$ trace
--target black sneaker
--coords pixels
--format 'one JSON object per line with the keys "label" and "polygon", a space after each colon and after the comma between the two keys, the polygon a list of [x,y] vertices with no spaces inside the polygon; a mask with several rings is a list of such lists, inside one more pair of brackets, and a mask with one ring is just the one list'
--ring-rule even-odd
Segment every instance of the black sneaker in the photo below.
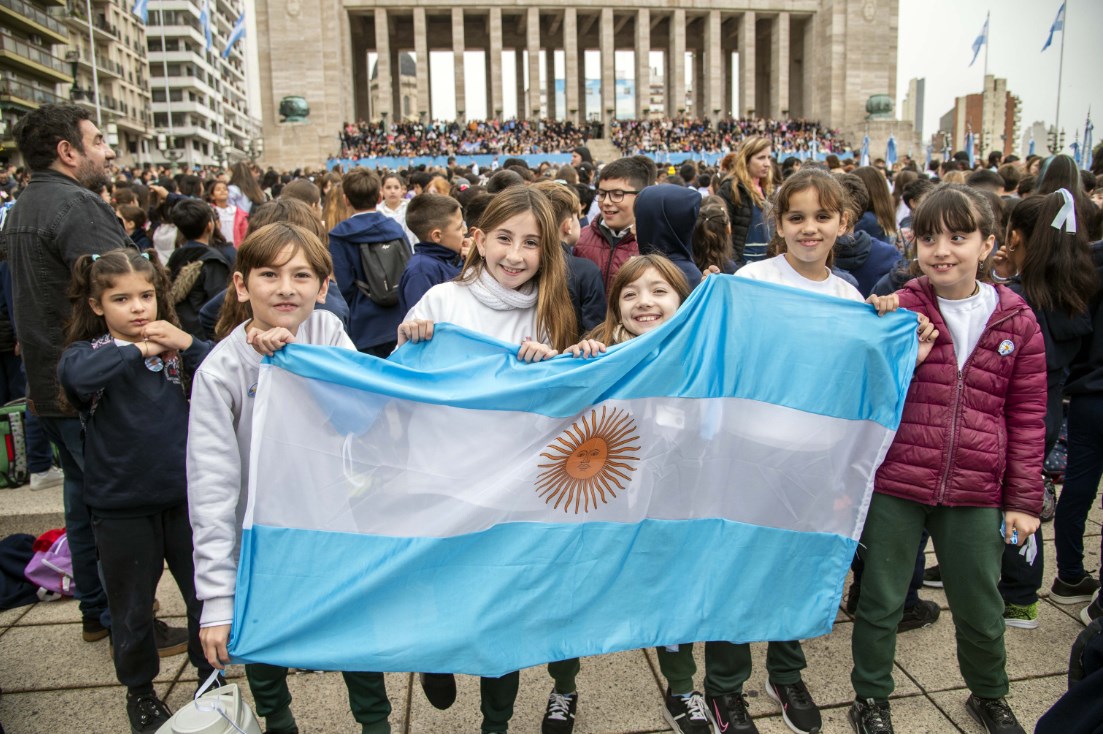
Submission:
{"label": "black sneaker", "polygon": [[916,605],[905,610],[897,628],[898,633],[905,632],[930,626],[937,621],[940,615],[940,606],[934,601],[920,599]]}
{"label": "black sneaker", "polygon": [[855,615],[860,596],[860,583],[854,581],[848,589],[844,610],[851,615]]}
{"label": "black sneaker", "polygon": [[758,734],[758,730],[749,713],[746,697],[740,692],[714,697],[707,694],[705,698],[708,714],[712,718],[715,730],[727,734]]}
{"label": "black sneaker", "polygon": [[82,621],[82,639],[87,642],[94,642],[104,638],[109,634],[109,629],[101,624],[98,618],[84,618]]}
{"label": "black sneaker", "polygon": [[856,734],[894,734],[889,704],[887,701],[879,702],[872,699],[856,700],[848,710],[847,717]]}
{"label": "black sneaker", "polygon": [[1050,599],[1057,603],[1066,605],[1083,603],[1091,601],[1095,593],[1100,587],[1100,583],[1089,574],[1085,574],[1077,583],[1070,583],[1063,580],[1058,576],[1052,584]]}
{"label": "black sneaker", "polygon": [[578,697],[578,693],[564,694],[557,693],[554,689],[549,696],[545,714],[542,721],[541,730],[542,734],[571,734],[574,726]]}
{"label": "black sneaker", "polygon": [[186,628],[171,627],[161,620],[154,619],[154,634],[158,655],[163,658],[178,655],[187,651],[188,641],[188,632]]}
{"label": "black sneaker", "polygon": [[789,729],[797,734],[815,734],[821,731],[822,725],[822,720],[820,712],[803,681],[787,685],[775,684],[767,678],[765,687],[767,694],[781,705],[783,719]]}
{"label": "black sneaker", "polygon": [[1091,625],[1093,621],[1103,616],[1103,606],[1100,602],[1099,594],[1097,593],[1091,604],[1083,608],[1080,613],[1080,617],[1085,626]]}
{"label": "black sneaker", "polygon": [[422,673],[420,677],[421,687],[428,701],[436,708],[440,710],[446,710],[454,704],[457,695],[456,682],[453,674],[428,674]]}
{"label": "black sneaker", "polygon": [[667,689],[664,702],[663,716],[676,734],[712,734],[712,729],[703,698],[700,693],[695,691],[689,694],[679,695],[674,695]]}
{"label": "black sneaker", "polygon": [[943,583],[941,577],[940,567],[936,565],[924,570],[922,586],[933,588],[943,588]]}
{"label": "black sneaker", "polygon": [[989,734],[1025,734],[1024,730],[1020,725],[1004,698],[991,699],[978,697],[972,693],[966,701],[966,707],[973,719],[983,726]]}
{"label": "black sneaker", "polygon": [[132,734],[156,733],[171,717],[171,712],[168,708],[154,693],[140,694],[136,695],[127,693],[127,712]]}

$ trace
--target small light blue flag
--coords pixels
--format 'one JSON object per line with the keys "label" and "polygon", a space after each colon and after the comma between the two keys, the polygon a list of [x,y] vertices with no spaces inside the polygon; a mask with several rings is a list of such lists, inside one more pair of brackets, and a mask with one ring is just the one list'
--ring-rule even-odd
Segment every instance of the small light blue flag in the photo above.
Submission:
{"label": "small light blue flag", "polygon": [[1089,111],[1084,132],[1082,151],[1082,163],[1081,167],[1086,170],[1091,170],[1093,155],[1093,136],[1094,126],[1091,120]]}
{"label": "small light blue flag", "polygon": [[1029,156],[1035,155],[1035,139],[1032,130],[1031,135],[1029,140],[1028,151]]}
{"label": "small light blue flag", "polygon": [[894,135],[890,135],[887,145],[886,156],[886,162],[890,168],[897,162],[897,144]]}
{"label": "small light blue flag", "polygon": [[863,139],[860,156],[860,166],[866,166],[870,165],[870,140],[868,134]]}
{"label": "small light blue flag", "polygon": [[973,56],[969,66],[971,67],[976,60],[981,48],[987,43],[989,28],[989,19],[986,15],[986,20],[979,35],[977,36],[972,45]]}
{"label": "small light blue flag", "polygon": [[132,10],[133,13],[141,18],[143,24],[148,24],[148,0],[135,0]]}
{"label": "small light blue flag", "polygon": [[204,32],[205,42],[205,50],[210,51],[212,44],[212,33],[210,19],[209,0],[204,0],[200,15],[200,23]]}
{"label": "small light blue flag", "polygon": [[1080,133],[1077,130],[1076,134],[1076,138],[1070,147],[1072,152],[1072,157],[1076,163],[1077,167],[1081,167],[1081,146],[1079,138]]}
{"label": "small light blue flag", "polygon": [[926,147],[926,170],[929,170],[931,165],[933,150],[933,145],[929,144]]}
{"label": "small light blue flag", "polygon": [[244,9],[234,25],[227,41],[227,44],[222,54],[222,58],[228,58],[235,43],[244,38],[246,34],[245,19]]}
{"label": "small light blue flag", "polygon": [[970,169],[974,168],[976,155],[975,148],[975,139],[974,134],[970,128],[966,135],[965,141],[966,151],[968,155],[968,161]]}
{"label": "small light blue flag", "polygon": [[1055,32],[1064,31],[1064,27],[1066,4],[1063,1],[1052,24],[1046,41],[1042,51],[1047,50],[1052,43]]}

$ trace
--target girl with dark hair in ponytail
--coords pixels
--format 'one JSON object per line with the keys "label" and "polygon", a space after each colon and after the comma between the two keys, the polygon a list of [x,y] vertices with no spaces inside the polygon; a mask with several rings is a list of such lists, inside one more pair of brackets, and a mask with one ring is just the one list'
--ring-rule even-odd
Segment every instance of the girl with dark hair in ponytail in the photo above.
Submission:
{"label": "girl with dark hair in ponytail", "polygon": [[212,346],[180,330],[170,300],[168,275],[154,254],[119,248],[102,255],[84,255],[76,261],[69,296],[74,307],[57,373],[66,398],[80,413],[84,431],[85,500],[89,508],[110,611],[113,655],[117,678],[128,690],[126,707],[132,731],[156,731],[171,715],[152,687],[159,670],[157,626],[164,624],[154,619],[154,595],[166,562],[187,607],[188,631],[185,643],[202,680],[212,671],[199,644],[200,605],[195,595],[191,532],[188,514],[185,460],[188,418],[187,374],[194,372]]}

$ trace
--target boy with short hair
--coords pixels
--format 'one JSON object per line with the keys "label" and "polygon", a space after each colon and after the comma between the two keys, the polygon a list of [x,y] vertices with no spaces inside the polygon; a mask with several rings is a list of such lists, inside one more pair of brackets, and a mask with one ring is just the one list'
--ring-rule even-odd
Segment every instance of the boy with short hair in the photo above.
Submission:
{"label": "boy with short hair", "polygon": [[405,315],[432,286],[452,280],[460,273],[462,262],[460,255],[466,233],[466,228],[459,202],[451,197],[432,193],[422,193],[410,200],[406,210],[406,225],[418,239],[413,257],[408,262],[399,284],[399,311]]}
{"label": "boy with short hair", "polygon": [[349,332],[357,350],[384,358],[395,348],[397,328],[405,313],[396,301],[393,305],[381,305],[382,294],[374,292],[368,286],[369,280],[397,285],[400,273],[374,272],[368,277],[361,255],[361,245],[378,244],[381,256],[398,255],[399,249],[408,256],[409,248],[402,225],[375,210],[381,200],[381,182],[374,172],[357,166],[342,177],[342,193],[353,215],[338,224],[329,232],[329,248],[334,264],[334,276],[341,292],[349,306]]}
{"label": "boy with short hair", "polygon": [[211,206],[202,200],[191,198],[185,198],[178,201],[172,209],[170,214],[173,224],[187,241],[173,252],[167,264],[172,282],[171,296],[182,329],[196,338],[202,339],[206,338],[199,320],[199,310],[212,298],[225,291],[231,275],[232,263],[224,254],[210,244],[217,218]]}
{"label": "boy with short hair", "polygon": [[622,158],[608,164],[602,169],[594,200],[598,202],[600,215],[581,232],[574,249],[574,255],[593,261],[600,270],[604,286],[607,290],[620,267],[633,256],[639,253],[634,231],[635,219],[634,207],[636,196],[648,184],[649,174],[647,166],[635,158]]}

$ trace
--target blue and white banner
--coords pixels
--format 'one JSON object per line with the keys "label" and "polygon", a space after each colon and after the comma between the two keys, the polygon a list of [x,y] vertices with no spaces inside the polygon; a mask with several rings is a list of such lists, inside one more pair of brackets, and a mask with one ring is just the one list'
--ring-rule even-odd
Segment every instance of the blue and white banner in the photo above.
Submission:
{"label": "blue and white banner", "polygon": [[1064,32],[1066,5],[1063,1],[1059,8],[1056,16],[1049,30],[1046,41],[1042,49],[1043,52],[1049,48],[1052,43],[1055,32]]}
{"label": "blue and white banner", "polygon": [[246,36],[246,18],[244,9],[235,22],[232,28],[225,47],[222,54],[222,58],[228,58],[234,45]]}
{"label": "blue and white banner", "polygon": [[143,24],[148,24],[148,0],[135,0],[132,9],[132,13],[138,16],[141,20]]}
{"label": "blue and white banner", "polygon": [[975,62],[980,50],[988,41],[989,22],[990,16],[986,16],[986,20],[979,35],[977,36],[972,45],[973,56],[969,66],[971,67]]}
{"label": "blue and white banner", "polygon": [[902,311],[879,319],[868,305],[728,276],[712,276],[699,286],[669,324],[589,360],[560,357],[536,365],[518,362],[515,346],[442,323],[429,343],[405,345],[388,361],[337,348],[290,345],[264,364],[256,393],[248,507],[245,518],[230,651],[236,660],[327,670],[450,672],[495,676],[545,662],[630,649],[705,640],[755,641],[801,639],[829,633],[868,506],[874,474],[895,435],[916,356],[915,315]]}

